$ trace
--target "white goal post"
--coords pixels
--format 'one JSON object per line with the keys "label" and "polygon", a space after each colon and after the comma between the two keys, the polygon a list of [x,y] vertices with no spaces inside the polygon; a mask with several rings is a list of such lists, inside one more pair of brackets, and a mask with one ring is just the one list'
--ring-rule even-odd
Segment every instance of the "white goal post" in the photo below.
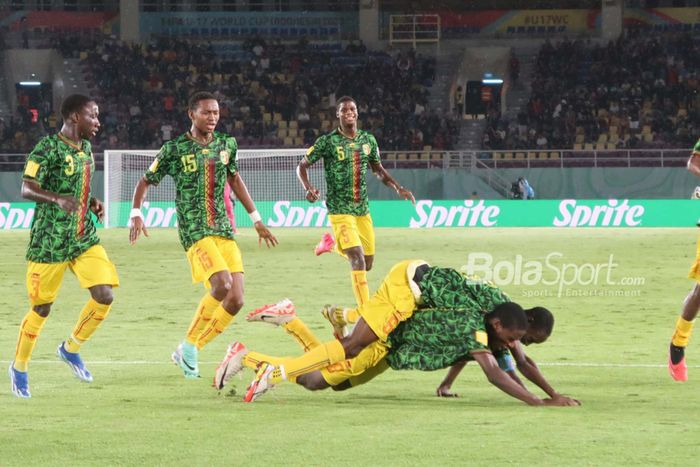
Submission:
{"label": "white goal post", "polygon": [[[305,193],[296,176],[296,168],[307,149],[238,150],[238,167],[258,210],[267,224],[295,226],[326,226],[327,217],[323,203],[317,202],[312,205],[305,201]],[[104,224],[105,228],[126,227],[128,223],[134,189],[138,181],[145,173],[157,154],[158,150],[105,150],[104,155],[104,195],[105,211]],[[176,227],[175,202],[175,185],[171,177],[166,176],[159,185],[150,187],[142,209],[147,227]],[[318,161],[309,171],[309,178],[315,186],[325,193],[325,181],[322,161]],[[235,204],[236,224],[241,227],[251,226],[251,222],[240,203]]]}

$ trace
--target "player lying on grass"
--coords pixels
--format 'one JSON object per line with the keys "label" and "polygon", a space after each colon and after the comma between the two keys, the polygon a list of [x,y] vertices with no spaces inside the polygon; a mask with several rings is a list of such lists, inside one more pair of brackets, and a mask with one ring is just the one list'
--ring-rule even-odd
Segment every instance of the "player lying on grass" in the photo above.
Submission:
{"label": "player lying on grass", "polygon": [[[695,260],[688,275],[689,278],[695,281],[693,288],[687,296],[683,304],[682,312],[678,318],[676,324],[670,347],[670,352],[668,364],[669,371],[673,379],[677,381],[687,381],[688,377],[687,365],[685,358],[685,348],[687,347],[694,323],[700,309],[700,238],[698,238]],[[696,176],[700,177],[700,138],[696,143],[687,164],[688,170]],[[700,226],[700,220],[697,225]]]}
{"label": "player lying on grass", "polygon": [[[325,371],[318,371],[298,377],[296,382],[310,390],[319,390],[331,387],[337,391],[348,389],[365,383],[375,378],[389,368],[401,369],[399,359],[405,361],[426,360],[425,355],[432,353],[439,355],[442,349],[414,342],[403,343],[397,338],[391,338],[395,346],[389,347],[387,358],[380,359],[377,363],[358,374],[358,365],[355,359],[343,363]],[[510,351],[514,353],[519,370],[531,381],[539,386],[553,399],[570,399],[558,393],[551,387],[532,360],[526,356],[520,344],[543,343],[551,334],[554,319],[549,311],[540,307],[525,310],[528,321],[528,328],[524,336],[510,348],[498,344],[496,339],[489,339],[489,347],[499,366],[517,383],[525,389],[524,383],[516,376]],[[276,304],[264,306],[249,314],[246,319],[250,321],[259,321],[280,326],[300,344],[303,350],[307,351],[321,343],[297,316],[292,302],[286,299]],[[255,370],[259,362],[255,354],[250,354],[242,343],[234,343],[229,348],[223,363],[219,366],[214,382],[215,388],[222,389],[226,381],[245,366]],[[445,379],[438,389],[438,397],[458,397],[449,391],[450,387],[466,363],[474,359],[469,356],[453,365]],[[410,338],[416,331],[412,328],[419,326],[419,322],[424,319],[420,310],[417,315],[420,319],[410,319],[400,325],[397,330]],[[434,360],[433,365],[443,365],[443,360]],[[425,356],[410,356],[418,350]],[[421,363],[416,369],[429,369]],[[403,357],[388,357],[393,354],[397,354]],[[441,334],[452,331],[448,329],[444,331],[440,330]],[[468,318],[465,314],[460,316],[463,320]]]}
{"label": "player lying on grass", "polygon": [[[509,394],[531,404],[542,404],[541,400],[525,390],[501,371],[488,348],[488,330],[493,341],[510,346],[522,337],[527,328],[527,317],[518,305],[510,303],[500,290],[482,283],[469,280],[453,269],[431,267],[421,260],[406,260],[394,266],[372,298],[359,311],[361,318],[350,335],[340,340],[316,345],[301,357],[277,359],[259,354],[249,354],[248,359],[260,361],[260,367],[246,397],[249,402],[273,385],[285,380],[296,381],[297,377],[320,370],[336,373],[347,365],[346,361],[358,357],[350,368],[344,370],[357,373],[341,377],[338,383],[375,365],[399,342],[407,331],[405,326],[394,337],[390,336],[404,320],[415,319],[417,324],[408,330],[416,351],[423,350],[422,343],[437,351],[440,355],[429,354],[429,362],[422,360],[402,362],[401,354],[395,351],[395,366],[401,368],[434,369],[447,367],[471,355],[479,363],[491,382]],[[485,320],[483,311],[495,313]],[[424,309],[414,316],[419,304]],[[452,320],[468,320],[460,325]]]}

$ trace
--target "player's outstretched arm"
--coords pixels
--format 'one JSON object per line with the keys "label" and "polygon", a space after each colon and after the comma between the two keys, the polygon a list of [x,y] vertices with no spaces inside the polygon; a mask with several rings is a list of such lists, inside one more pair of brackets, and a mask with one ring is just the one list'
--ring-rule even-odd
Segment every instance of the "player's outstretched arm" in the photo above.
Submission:
{"label": "player's outstretched arm", "polygon": [[580,405],[580,401],[558,393],[548,382],[534,361],[526,355],[522,346],[519,342],[510,350],[516,362],[517,367],[521,374],[544,391],[551,399],[566,399],[574,402],[578,405]]}
{"label": "player's outstretched arm", "polygon": [[379,162],[371,162],[370,165],[373,172],[385,185],[395,190],[400,198],[411,201],[415,205],[416,203],[415,198],[411,191],[398,184],[398,183]]}
{"label": "player's outstretched arm", "polygon": [[149,184],[145,177],[142,177],[136,185],[133,197],[129,223],[130,230],[129,233],[129,238],[130,244],[134,244],[140,236],[141,232],[148,238],[147,230],[143,219],[143,215],[140,209],[145,199],[150,185]]}
{"label": "player's outstretched arm", "polygon": [[297,177],[302,185],[305,191],[305,195],[307,200],[312,203],[316,201],[320,198],[320,191],[311,184],[308,177],[308,168],[312,165],[305,156],[299,163],[296,170]]}
{"label": "player's outstretched arm", "polygon": [[245,208],[249,215],[259,236],[259,246],[264,239],[267,247],[278,245],[278,240],[269,230],[262,221],[261,217],[255,206],[254,202],[248,191],[246,186],[240,174],[237,172],[233,175],[229,175],[228,182],[236,197]]}
{"label": "player's outstretched arm", "polygon": [[459,395],[450,391],[452,385],[464,367],[467,363],[466,359],[465,361],[458,362],[451,366],[447,374],[443,380],[437,388],[436,393],[437,397],[459,397]]}
{"label": "player's outstretched arm", "polygon": [[21,191],[22,197],[36,202],[51,203],[55,203],[63,210],[68,213],[73,213],[77,211],[79,206],[76,198],[72,196],[61,195],[44,189],[35,180],[28,180],[24,179],[22,184]]}
{"label": "player's outstretched arm", "polygon": [[694,176],[700,177],[700,154],[694,151],[687,163],[687,168]]}
{"label": "player's outstretched arm", "polygon": [[499,367],[497,361],[490,352],[473,352],[472,355],[479,365],[491,383],[509,395],[522,401],[530,405],[546,405],[544,401],[528,391],[518,384]]}

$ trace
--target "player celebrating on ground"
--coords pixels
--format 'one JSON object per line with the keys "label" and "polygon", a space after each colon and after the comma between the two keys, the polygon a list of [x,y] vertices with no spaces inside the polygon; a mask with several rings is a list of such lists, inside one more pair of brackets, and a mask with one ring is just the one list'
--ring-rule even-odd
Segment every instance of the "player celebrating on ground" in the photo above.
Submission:
{"label": "player celebrating on ground", "polygon": [[81,311],[80,316],[69,338],[58,347],[57,356],[69,365],[74,375],[82,381],[91,382],[93,378],[80,357],[80,348],[93,334],[108,314],[113,300],[112,288],[119,285],[116,269],[109,259],[97,236],[93,213],[100,220],[103,214],[102,202],[90,195],[91,180],[95,165],[89,141],[100,128],[98,106],[91,98],[81,95],[71,95],[64,100],[61,107],[63,125],[59,133],[42,139],[28,156],[23,175],[22,196],[37,203],[26,257],[28,261],[26,281],[31,307],[21,324],[14,360],[9,369],[13,393],[19,397],[30,398],[27,370],[32,352],[60,288],[66,269],[70,269],[78,278],[80,286],[89,290],[91,297]]}
{"label": "player celebrating on ground", "polygon": [[192,123],[190,131],[166,143],[142,179],[138,182],[135,190],[131,215],[130,242],[134,243],[142,232],[148,236],[140,208],[150,185],[157,185],[166,174],[174,178],[176,186],[176,202],[179,236],[190,264],[193,282],[204,282],[209,291],[202,298],[183,341],[172,355],[173,361],[180,366],[186,378],[199,378],[198,351],[224,330],[243,306],[243,266],[241,257],[224,204],[224,188],[227,182],[249,214],[259,237],[260,244],[264,240],[267,246],[275,246],[278,242],[264,224],[237,168],[237,144],[234,138],[215,131],[219,118],[219,105],[214,95],[207,92],[197,92],[190,98],[188,115]]}
{"label": "player celebrating on ground", "polygon": [[[509,394],[532,405],[579,405],[578,401],[558,394],[550,400],[542,400],[528,392],[522,383],[516,380],[509,381],[504,372],[497,367],[500,363],[497,356],[502,356],[508,345],[518,345],[510,340],[510,332],[518,332],[522,326],[527,326],[526,316],[518,304],[503,302],[487,313],[476,307],[460,310],[437,309],[421,310],[400,325],[389,336],[390,347],[369,346],[353,359],[295,378],[294,382],[312,390],[326,389],[343,390],[368,382],[389,368],[398,369],[415,369],[427,371],[443,368],[457,361],[477,358],[491,382]],[[320,343],[296,315],[292,303],[286,300],[276,304],[263,307],[247,316],[249,321],[261,321],[280,325],[301,344],[306,352]],[[214,386],[220,389],[226,381],[245,366],[254,369],[261,359],[272,359],[255,352],[249,352],[240,342],[229,346],[227,356],[217,370]],[[521,339],[540,334],[545,331],[528,327],[527,332]],[[493,357],[472,355],[493,351]],[[286,359],[277,359],[278,364],[283,365]]]}
{"label": "player celebrating on ground", "polygon": [[[670,373],[673,379],[677,381],[687,381],[688,377],[687,370],[687,366],[684,353],[690,337],[695,319],[700,309],[700,237],[698,240],[696,259],[689,273],[688,277],[696,281],[695,285],[685,300],[681,315],[678,318],[670,347],[670,353],[668,365]],[[700,177],[700,138],[695,146],[687,164],[688,170],[695,175]]]}
{"label": "player celebrating on ground", "polygon": [[[369,299],[369,289],[367,283],[367,271],[371,270],[375,251],[375,240],[365,179],[368,164],[377,177],[386,185],[394,189],[400,198],[410,200],[415,204],[414,196],[410,191],[398,184],[382,165],[376,140],[369,132],[357,129],[357,107],[353,98],[345,96],[337,100],[336,116],[339,120],[339,128],[326,135],[319,137],[300,162],[297,168],[297,175],[306,193],[307,200],[313,203],[320,198],[320,191],[310,183],[308,176],[308,167],[323,158],[327,188],[326,201],[330,221],[337,244],[330,234],[326,234],[316,249],[317,254],[329,251],[335,247],[336,251],[347,257],[351,266],[351,279],[353,291],[359,307]],[[353,314],[344,318],[348,323],[357,322],[358,316]],[[335,323],[341,322],[339,316]]]}
{"label": "player celebrating on ground", "polygon": [[[416,313],[417,307],[463,313],[470,311],[495,310],[499,303],[504,305],[501,290],[469,280],[453,269],[430,267],[422,260],[408,260],[396,264],[385,278],[379,289],[366,304],[359,308],[360,318],[351,335],[341,339],[317,345],[301,357],[284,359],[276,365],[272,364],[266,356],[249,354],[249,358],[258,359],[261,364],[246,396],[246,400],[253,400],[273,385],[285,380],[295,380],[301,376],[323,368],[332,373],[344,371],[344,379],[363,372],[385,357],[392,344],[392,335],[401,322],[425,315],[423,310]],[[475,358],[489,375],[489,379],[501,389],[525,401],[535,401],[521,392],[522,388],[509,377],[506,382],[491,371],[493,357],[479,356],[475,354]],[[454,342],[459,341],[459,337],[449,345],[439,345],[443,367],[453,364],[469,353],[471,349],[466,350]],[[523,317],[524,324],[509,328],[497,340],[510,343],[512,339],[505,339],[516,335],[515,340],[520,339],[527,327],[527,319]],[[437,338],[440,344],[440,332],[426,332],[426,339]],[[356,358],[351,366],[344,364],[346,360]],[[494,329],[500,328],[493,321]]]}

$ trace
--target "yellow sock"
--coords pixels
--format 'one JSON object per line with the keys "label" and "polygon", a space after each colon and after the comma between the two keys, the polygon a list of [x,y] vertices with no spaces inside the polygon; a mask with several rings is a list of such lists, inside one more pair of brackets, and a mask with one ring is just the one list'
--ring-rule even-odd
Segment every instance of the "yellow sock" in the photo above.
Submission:
{"label": "yellow sock", "polygon": [[202,348],[210,342],[217,336],[223,332],[231,323],[234,319],[235,316],[228,313],[221,304],[214,310],[210,321],[200,334],[196,343],[196,346],[198,350]]}
{"label": "yellow sock", "polygon": [[38,337],[45,323],[46,318],[40,316],[31,308],[22,321],[16,347],[16,351],[13,365],[16,370],[25,372],[27,371],[29,362]]}
{"label": "yellow sock", "polygon": [[337,339],[326,343],[321,344],[303,355],[299,357],[289,359],[277,367],[280,371],[271,375],[270,382],[276,384],[284,380],[289,380],[297,377],[320,369],[338,362],[345,360],[345,352],[341,343]]}
{"label": "yellow sock", "polygon": [[672,340],[672,345],[680,347],[686,347],[688,343],[692,330],[695,321],[688,321],[679,316],[677,321],[675,331]]}
{"label": "yellow sock", "polygon": [[366,271],[351,271],[351,280],[353,291],[358,307],[366,303],[369,299],[369,290],[367,282],[367,275]]}
{"label": "yellow sock", "polygon": [[321,344],[321,342],[306,325],[300,318],[295,318],[283,326],[285,331],[295,339],[301,346],[305,353]]}
{"label": "yellow sock", "polygon": [[65,349],[69,352],[74,353],[78,353],[82,344],[84,344],[94,333],[109,313],[111,305],[101,304],[90,298],[82,310],[70,337],[66,340]]}
{"label": "yellow sock", "polygon": [[198,306],[194,316],[187,331],[185,341],[193,345],[196,343],[199,336],[209,323],[214,312],[221,302],[214,298],[210,293],[206,293],[202,298]]}
{"label": "yellow sock", "polygon": [[348,308],[344,310],[344,317],[346,322],[350,324],[356,323],[359,319],[360,317],[359,312],[357,308]]}
{"label": "yellow sock", "polygon": [[286,357],[277,357],[259,353],[260,352],[251,351],[243,357],[243,362],[244,366],[256,370],[262,362],[266,362],[276,366],[283,364],[292,358]]}

